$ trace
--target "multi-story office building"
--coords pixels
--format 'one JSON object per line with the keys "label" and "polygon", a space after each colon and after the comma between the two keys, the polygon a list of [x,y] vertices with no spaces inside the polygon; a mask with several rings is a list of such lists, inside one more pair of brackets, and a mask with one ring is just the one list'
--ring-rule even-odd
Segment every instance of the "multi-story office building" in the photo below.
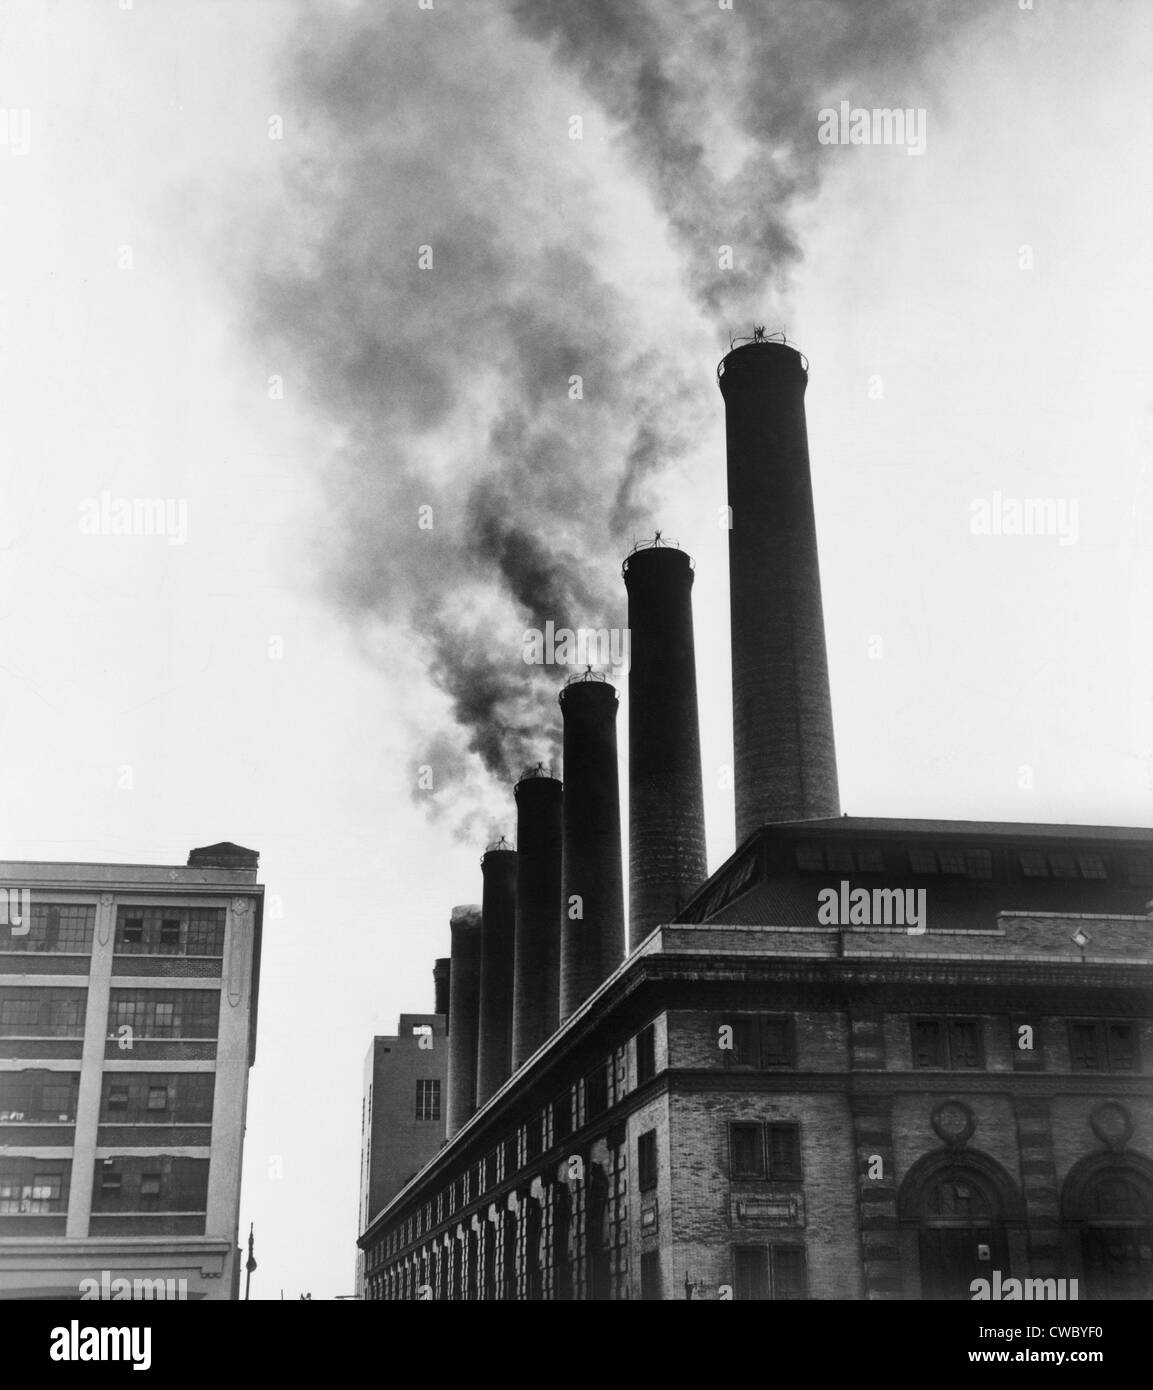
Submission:
{"label": "multi-story office building", "polygon": [[[401,1014],[396,1036],[375,1037],[365,1059],[362,1110],[360,1195],[358,1213],[358,1231],[365,1231],[371,1220],[444,1144],[448,1066],[447,1029],[448,960],[438,961],[435,973],[437,1011],[431,1014]],[[358,1250],[356,1288],[361,1297],[365,1296],[363,1251]]]}
{"label": "multi-story office building", "polygon": [[7,910],[0,924],[0,1299],[79,1298],[96,1286],[122,1297],[235,1298],[239,1274],[238,1232],[241,1165],[249,1069],[254,1062],[263,895],[256,852],[225,843],[192,851],[184,866],[25,862],[0,862],[0,898]]}

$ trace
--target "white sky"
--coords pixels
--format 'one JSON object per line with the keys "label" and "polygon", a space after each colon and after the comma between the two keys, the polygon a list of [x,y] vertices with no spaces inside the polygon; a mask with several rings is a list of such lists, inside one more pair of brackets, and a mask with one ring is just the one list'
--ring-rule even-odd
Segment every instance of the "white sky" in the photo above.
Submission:
{"label": "white sky", "polygon": [[[428,691],[409,651],[384,672],[320,593],[321,560],[332,536],[318,479],[333,430],[292,393],[270,401],[267,378],[285,369],[239,325],[233,280],[278,213],[293,155],[291,94],[282,90],[278,57],[295,20],[292,4],[137,0],[132,9],[67,2],[4,5],[0,108],[31,110],[31,148],[21,156],[0,144],[0,728],[7,787],[0,850],[6,857],[182,863],[191,847],[227,838],[261,851],[261,878],[284,914],[266,923],[257,1068],[252,1071],[242,1221],[257,1223],[256,1297],[352,1292],[362,1060],[373,1032],[393,1032],[399,1012],[431,1008],[433,958],[448,953],[450,907],[479,899],[478,845],[461,846],[423,818],[404,785]],[[1153,657],[1147,633],[1153,575],[1151,272],[1153,12],[1141,4],[1005,3],[1005,23],[955,57],[928,112],[928,152],[832,147],[822,190],[802,216],[803,261],[788,330],[811,359],[808,409],[843,810],[852,813],[1153,825]],[[718,392],[712,434],[668,493],[660,521],[697,559],[696,609],[711,865],[732,851],[732,802],[716,771],[731,758],[723,476],[723,416]],[[970,503],[994,494],[1076,500],[1079,539],[970,535]],[[100,495],[185,499],[189,540],[80,534],[81,504]],[[672,325],[685,303],[668,247],[654,242],[636,283],[650,321]],[[620,186],[618,215],[657,225],[642,193]],[[687,369],[708,375],[716,361],[697,328]],[[269,115],[285,116],[285,141],[267,139]],[[1033,247],[1034,269],[1019,269],[1020,246]]]}

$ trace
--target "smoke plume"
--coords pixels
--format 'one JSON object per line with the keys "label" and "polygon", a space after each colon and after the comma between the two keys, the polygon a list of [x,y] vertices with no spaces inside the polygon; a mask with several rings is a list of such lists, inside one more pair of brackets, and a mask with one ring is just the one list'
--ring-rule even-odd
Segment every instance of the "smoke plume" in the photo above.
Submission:
{"label": "smoke plume", "polygon": [[[842,98],[908,106],[921,70],[948,23],[946,6],[918,0],[863,5],[847,0],[785,5],[736,0],[731,10],[687,0],[436,0],[434,9],[395,4],[308,11],[289,37],[285,73],[296,132],[289,215],[252,278],[250,304],[255,331],[297,365],[316,411],[340,432],[325,469],[332,516],[330,587],[345,613],[415,647],[451,721],[414,732],[412,764],[432,767],[432,786],[413,792],[470,828],[478,806],[507,805],[506,782],[528,764],[556,759],[560,671],[527,666],[521,658],[526,627],[621,625],[624,613],[618,565],[630,542],[661,523],[652,510],[669,467],[691,447],[712,394],[708,360],[683,365],[681,344],[655,345],[605,222],[622,174],[643,183],[658,237],[676,249],[684,278],[667,292],[717,336],[779,312],[799,253],[791,219],[798,200],[814,194],[827,152],[816,141],[818,108]],[[569,112],[594,115],[610,138],[604,158],[575,158]],[[733,247],[733,268],[718,265],[720,246]]]}

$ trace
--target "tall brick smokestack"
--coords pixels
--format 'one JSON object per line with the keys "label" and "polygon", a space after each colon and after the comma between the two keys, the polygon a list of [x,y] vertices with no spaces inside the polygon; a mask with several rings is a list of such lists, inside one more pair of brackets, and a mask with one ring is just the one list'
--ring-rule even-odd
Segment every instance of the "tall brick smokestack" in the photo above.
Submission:
{"label": "tall brick smokestack", "polygon": [[434,1013],[448,1016],[449,1008],[451,965],[451,958],[437,958],[434,963],[433,977],[434,981]]}
{"label": "tall brick smokestack", "polygon": [[477,1075],[477,1107],[482,1106],[508,1078],[511,1068],[511,1052],[515,938],[516,885],[518,854],[502,837],[500,842],[489,847],[481,861],[483,883]]}
{"label": "tall brick smokestack", "polygon": [[590,674],[572,679],[561,692],[564,769],[560,993],[560,1020],[562,1024],[620,963],[624,954],[624,911],[616,721],[618,702],[615,687]]}
{"label": "tall brick smokestack", "polygon": [[733,520],[729,539],[736,828],[738,846],[763,823],[839,815],[839,799],[804,403],[808,366],[798,352],[782,343],[758,339],[730,351],[717,370],[726,409],[728,494]]}
{"label": "tall brick smokestack", "polygon": [[629,701],[629,843],[630,887],[629,948],[634,950],[657,925],[669,922],[707,876],[702,780],[691,593],[694,575],[690,556],[660,539],[659,532],[655,541],[635,548],[621,566],[627,591],[630,638]]}
{"label": "tall brick smokestack", "polygon": [[451,1138],[467,1121],[476,1110],[476,1096],[481,936],[481,908],[477,906],[458,906],[453,909],[451,917],[451,965],[449,985],[449,1050],[446,1116],[446,1138]]}
{"label": "tall brick smokestack", "polygon": [[517,867],[513,1007],[512,1068],[515,1072],[559,1026],[559,1006],[563,785],[540,768],[521,779],[516,786],[518,863]]}

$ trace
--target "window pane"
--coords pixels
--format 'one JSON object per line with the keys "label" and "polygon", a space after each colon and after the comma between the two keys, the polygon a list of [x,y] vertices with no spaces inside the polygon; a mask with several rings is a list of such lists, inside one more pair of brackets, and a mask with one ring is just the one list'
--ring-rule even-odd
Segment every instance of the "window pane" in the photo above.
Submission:
{"label": "window pane", "polygon": [[762,1056],[761,1063],[763,1067],[792,1065],[791,1022],[786,1019],[763,1019],[761,1024]]}
{"label": "window pane", "polygon": [[764,1246],[751,1247],[745,1246],[734,1248],[734,1294],[737,1301],[765,1300],[768,1295],[768,1251]]}
{"label": "window pane", "polygon": [[649,1191],[657,1185],[657,1155],[655,1130],[650,1130],[641,1134],[638,1139],[638,1185],[640,1191]]}
{"label": "window pane", "polygon": [[755,1065],[756,1039],[755,1020],[747,1017],[735,1017],[728,1020],[728,1026],[732,1028],[732,1050],[728,1054],[731,1064],[750,1066]]}
{"label": "window pane", "polygon": [[773,1179],[788,1180],[800,1180],[802,1176],[799,1128],[796,1124],[771,1124],[768,1126],[770,1175]]}
{"label": "window pane", "polygon": [[942,1030],[939,1020],[913,1020],[913,1056],[914,1066],[919,1068],[934,1067],[942,1067],[944,1063]]}
{"label": "window pane", "polygon": [[760,1178],[764,1176],[764,1161],[762,1141],[762,1130],[760,1124],[733,1124],[730,1128],[731,1156],[731,1175],[734,1180]]}
{"label": "window pane", "polygon": [[952,1064],[953,1068],[980,1068],[982,1064],[978,1023],[974,1020],[954,1020],[950,1021]]}
{"label": "window pane", "polygon": [[1098,1027],[1094,1024],[1086,1024],[1074,1023],[1069,1025],[1071,1063],[1074,1070],[1099,1070],[1101,1061],[1098,1045]]}
{"label": "window pane", "polygon": [[655,1074],[656,1069],[655,1056],[655,1026],[650,1024],[637,1035],[637,1073],[638,1085],[643,1084],[652,1078]]}
{"label": "window pane", "polygon": [[1135,1028],[1128,1024],[1110,1023],[1105,1026],[1110,1070],[1133,1070],[1136,1066],[1136,1037]]}
{"label": "window pane", "polygon": [[806,1298],[805,1253],[802,1247],[776,1246],[772,1252],[773,1298],[779,1300],[802,1299]]}

